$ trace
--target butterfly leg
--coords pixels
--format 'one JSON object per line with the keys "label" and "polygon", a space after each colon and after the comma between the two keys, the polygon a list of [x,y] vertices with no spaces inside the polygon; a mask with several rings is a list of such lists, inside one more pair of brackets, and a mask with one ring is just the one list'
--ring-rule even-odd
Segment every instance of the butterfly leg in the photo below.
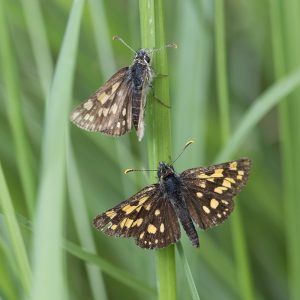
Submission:
{"label": "butterfly leg", "polygon": [[159,103],[163,106],[170,109],[172,107],[168,105],[167,105],[157,97],[155,95],[154,90],[152,85],[150,85],[150,87],[152,91],[152,97]]}

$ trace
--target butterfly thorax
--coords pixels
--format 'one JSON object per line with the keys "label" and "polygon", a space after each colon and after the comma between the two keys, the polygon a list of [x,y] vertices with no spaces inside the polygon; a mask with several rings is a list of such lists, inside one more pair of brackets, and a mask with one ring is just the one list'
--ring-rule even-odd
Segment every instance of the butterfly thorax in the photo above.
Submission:
{"label": "butterfly thorax", "polygon": [[174,208],[175,212],[188,236],[192,242],[193,245],[197,247],[199,246],[199,241],[198,236],[190,215],[188,209],[186,202],[182,194],[182,190],[184,189],[183,183],[179,175],[175,173],[173,166],[163,163],[159,163],[158,176],[160,180],[160,188],[164,194],[164,198],[169,200]]}

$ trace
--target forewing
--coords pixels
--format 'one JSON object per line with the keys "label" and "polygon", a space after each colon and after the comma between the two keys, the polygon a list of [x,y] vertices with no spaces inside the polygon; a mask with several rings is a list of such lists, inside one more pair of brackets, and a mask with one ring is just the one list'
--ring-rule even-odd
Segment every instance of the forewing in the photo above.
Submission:
{"label": "forewing", "polygon": [[205,229],[212,227],[221,223],[228,218],[234,207],[233,197],[240,192],[241,189],[247,182],[251,165],[251,161],[247,158],[243,158],[238,160],[203,168],[188,169],[180,174],[183,184],[183,189],[182,191],[192,218],[197,225],[202,228]]}
{"label": "forewing", "polygon": [[166,247],[168,245],[177,241],[180,237],[180,229],[176,215],[169,202],[163,196],[158,184],[154,184],[146,187],[138,193],[122,203],[98,216],[94,219],[93,223],[96,228],[103,231],[106,235],[125,237],[131,237],[135,238],[137,246],[150,249]]}
{"label": "forewing", "polygon": [[79,127],[88,131],[99,131],[108,135],[119,136],[124,134],[132,128],[132,115],[131,117],[132,109],[132,82],[128,77],[128,67],[126,67],[121,69],[114,75],[98,90],[85,102],[78,106],[71,114],[70,118],[73,123]]}

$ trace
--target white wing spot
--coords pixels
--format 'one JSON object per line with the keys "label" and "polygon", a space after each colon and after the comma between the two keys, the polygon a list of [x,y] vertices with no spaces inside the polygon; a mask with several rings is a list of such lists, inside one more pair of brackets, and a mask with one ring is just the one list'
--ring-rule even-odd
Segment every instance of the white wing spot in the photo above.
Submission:
{"label": "white wing spot", "polygon": [[210,209],[206,206],[202,206],[203,209],[205,213],[209,214],[210,213]]}
{"label": "white wing spot", "polygon": [[103,114],[105,118],[106,117],[108,113],[109,109],[110,108],[106,108],[103,110]]}
{"label": "white wing spot", "polygon": [[126,114],[126,108],[123,108],[122,113],[123,116],[127,115]]}
{"label": "white wing spot", "polygon": [[75,111],[72,116],[73,119],[76,119],[77,117],[80,113],[81,112]]}
{"label": "white wing spot", "polygon": [[86,103],[84,103],[83,107],[88,110],[90,110],[93,106],[93,102],[90,98]]}
{"label": "white wing spot", "polygon": [[125,127],[126,122],[124,119],[122,122],[123,127],[124,125]]}
{"label": "white wing spot", "polygon": [[91,120],[91,123],[94,119],[94,115],[91,115],[89,119],[90,122]]}
{"label": "white wing spot", "polygon": [[100,117],[102,115],[103,109],[104,108],[100,108],[98,112],[98,116]]}
{"label": "white wing spot", "polygon": [[120,122],[117,123],[117,128],[120,128]]}
{"label": "white wing spot", "polygon": [[116,103],[114,103],[111,109],[114,115],[115,114],[116,114],[117,109],[118,107]]}
{"label": "white wing spot", "polygon": [[90,118],[90,114],[86,114],[84,118],[84,120],[88,120]]}

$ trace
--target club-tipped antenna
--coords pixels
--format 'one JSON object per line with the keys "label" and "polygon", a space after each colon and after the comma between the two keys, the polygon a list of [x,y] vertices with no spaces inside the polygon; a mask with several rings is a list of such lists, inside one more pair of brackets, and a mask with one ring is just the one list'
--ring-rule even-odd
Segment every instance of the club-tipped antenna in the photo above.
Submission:
{"label": "club-tipped antenna", "polygon": [[155,48],[151,49],[151,53],[157,52],[162,50],[166,48],[176,48],[174,49],[178,48],[177,44],[175,43],[170,43],[172,44],[168,44],[164,46],[159,48]]}
{"label": "club-tipped antenna", "polygon": [[124,174],[127,174],[131,172],[142,171],[158,171],[156,170],[142,169],[133,169],[129,168],[129,169],[124,170]]}
{"label": "club-tipped antenna", "polygon": [[185,145],[183,149],[179,155],[177,157],[172,163],[172,166],[184,152],[188,146],[189,146],[193,143],[195,142],[193,140],[189,140]]}
{"label": "club-tipped antenna", "polygon": [[136,54],[136,51],[131,47],[120,37],[116,35],[114,37],[113,35],[113,40],[117,40],[124,44],[126,47]]}

